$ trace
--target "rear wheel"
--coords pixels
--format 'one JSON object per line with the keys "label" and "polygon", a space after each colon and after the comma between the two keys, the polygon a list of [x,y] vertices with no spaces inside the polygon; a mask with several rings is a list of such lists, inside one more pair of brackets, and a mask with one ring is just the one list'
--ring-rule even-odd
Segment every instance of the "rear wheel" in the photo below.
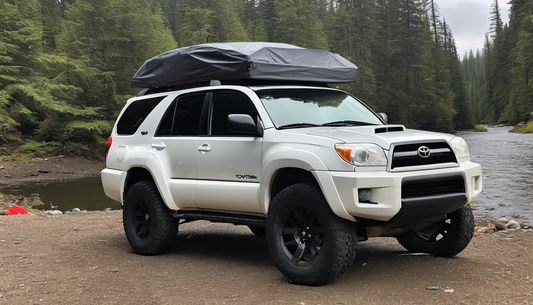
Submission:
{"label": "rear wheel", "polygon": [[126,236],[132,248],[136,253],[144,255],[154,255],[164,253],[177,242],[178,220],[173,217],[171,212],[164,203],[154,183],[150,181],[142,181],[135,184],[129,189],[124,202],[123,216],[123,220]]}
{"label": "rear wheel", "polygon": [[316,286],[326,284],[334,280],[347,270],[355,258],[357,237],[355,223],[340,218],[333,213],[318,187],[311,184],[297,184],[288,187],[275,196],[269,207],[266,228],[266,238],[271,256],[277,267],[292,283]]}
{"label": "rear wheel", "polygon": [[411,230],[396,237],[400,244],[409,251],[415,253],[427,253],[443,257],[452,257],[458,254],[466,248],[473,236],[475,226],[474,223],[474,217],[470,206],[468,205],[454,212],[449,214],[447,218],[441,221],[432,224],[416,232]]}

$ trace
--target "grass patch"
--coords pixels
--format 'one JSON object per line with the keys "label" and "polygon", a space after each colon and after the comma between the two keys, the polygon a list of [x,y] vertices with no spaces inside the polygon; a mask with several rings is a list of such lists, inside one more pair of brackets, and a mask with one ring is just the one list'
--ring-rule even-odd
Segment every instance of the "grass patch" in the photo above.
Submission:
{"label": "grass patch", "polygon": [[508,132],[519,133],[533,133],[533,121],[524,124],[516,126]]}
{"label": "grass patch", "polygon": [[486,132],[488,131],[487,128],[484,127],[480,125],[476,125],[473,130],[472,128],[470,131],[479,132]]}

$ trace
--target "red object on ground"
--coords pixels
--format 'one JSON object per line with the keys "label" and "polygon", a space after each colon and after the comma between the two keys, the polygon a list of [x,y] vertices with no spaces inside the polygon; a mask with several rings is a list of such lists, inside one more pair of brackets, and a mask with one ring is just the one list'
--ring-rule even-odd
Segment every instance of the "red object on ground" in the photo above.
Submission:
{"label": "red object on ground", "polygon": [[6,215],[11,215],[24,214],[28,214],[28,213],[24,208],[16,206],[12,206],[6,211]]}

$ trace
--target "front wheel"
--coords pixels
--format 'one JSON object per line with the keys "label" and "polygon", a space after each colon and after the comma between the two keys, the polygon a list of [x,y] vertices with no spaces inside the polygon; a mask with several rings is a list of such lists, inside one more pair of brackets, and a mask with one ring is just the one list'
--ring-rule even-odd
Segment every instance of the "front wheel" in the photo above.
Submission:
{"label": "front wheel", "polygon": [[442,257],[452,257],[458,254],[466,248],[473,236],[475,227],[474,222],[474,217],[470,206],[467,205],[462,208],[454,212],[449,214],[447,218],[436,223],[431,224],[424,228],[416,232],[411,230],[396,237],[400,244],[407,250],[414,253],[427,253]]}
{"label": "front wheel", "polygon": [[292,283],[316,286],[329,283],[345,272],[355,259],[357,236],[355,223],[340,218],[333,213],[321,192],[314,184],[297,184],[287,187],[275,196],[269,207],[266,225],[266,237],[271,257],[277,267]]}
{"label": "front wheel", "polygon": [[123,216],[123,220],[126,236],[133,250],[137,253],[143,255],[154,255],[164,253],[177,242],[178,220],[173,217],[171,211],[167,208],[160,195],[156,186],[150,181],[142,181],[135,184],[128,190],[127,195],[124,201]]}

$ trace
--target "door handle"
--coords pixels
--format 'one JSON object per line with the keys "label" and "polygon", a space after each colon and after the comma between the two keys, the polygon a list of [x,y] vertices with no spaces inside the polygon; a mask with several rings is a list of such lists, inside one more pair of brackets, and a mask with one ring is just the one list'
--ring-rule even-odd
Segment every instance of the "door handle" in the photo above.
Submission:
{"label": "door handle", "polygon": [[157,150],[162,150],[166,148],[166,145],[162,142],[158,144],[156,143],[152,143],[152,148],[155,148]]}
{"label": "door handle", "polygon": [[199,151],[203,154],[204,154],[211,151],[211,148],[209,144],[207,143],[203,143],[202,145],[198,147],[198,151]]}

